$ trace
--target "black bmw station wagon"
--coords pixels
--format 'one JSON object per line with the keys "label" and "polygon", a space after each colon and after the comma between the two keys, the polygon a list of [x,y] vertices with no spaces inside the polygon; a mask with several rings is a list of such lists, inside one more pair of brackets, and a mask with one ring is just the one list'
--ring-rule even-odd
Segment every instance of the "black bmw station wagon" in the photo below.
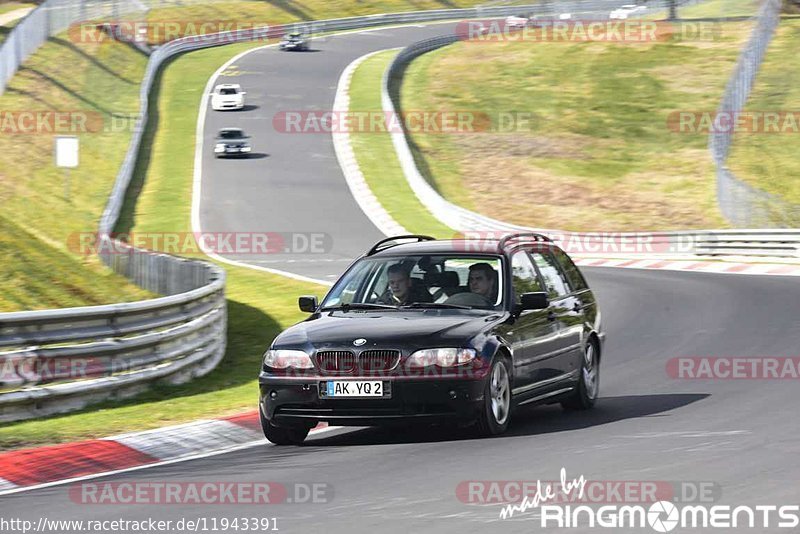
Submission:
{"label": "black bmw station wagon", "polygon": [[261,420],[266,439],[277,444],[300,444],[316,424],[368,426],[398,422],[453,422],[473,426],[479,435],[496,435],[507,430],[514,407],[534,403],[561,403],[565,408],[590,409],[598,397],[600,363],[605,338],[596,299],[573,261],[543,234],[523,233],[490,240],[438,240],[425,236],[398,236],[381,241],[349,267],[320,304],[315,297],[300,297],[299,307],[312,315],[281,333],[266,352],[259,378]]}

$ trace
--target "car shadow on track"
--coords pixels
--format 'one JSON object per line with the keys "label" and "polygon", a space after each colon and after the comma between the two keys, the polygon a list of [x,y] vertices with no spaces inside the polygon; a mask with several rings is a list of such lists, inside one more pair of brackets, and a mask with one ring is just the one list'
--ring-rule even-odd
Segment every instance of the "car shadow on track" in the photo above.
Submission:
{"label": "car shadow on track", "polygon": [[[667,417],[665,413],[705,399],[710,394],[662,394],[660,395],[637,395],[600,398],[594,409],[589,411],[565,411],[558,406],[523,407],[516,411],[511,425],[506,433],[493,439],[523,436],[529,436],[584,429],[623,420],[645,417]],[[358,431],[317,438],[310,437],[305,445],[323,447],[332,446],[371,445],[455,441],[476,438],[472,428],[457,428],[449,426],[402,425],[404,426],[372,427]]]}

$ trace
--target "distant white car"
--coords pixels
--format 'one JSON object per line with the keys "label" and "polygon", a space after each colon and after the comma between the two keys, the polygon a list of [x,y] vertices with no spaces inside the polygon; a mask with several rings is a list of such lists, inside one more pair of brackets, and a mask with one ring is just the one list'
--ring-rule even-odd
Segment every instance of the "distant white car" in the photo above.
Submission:
{"label": "distant white car", "polygon": [[216,111],[233,110],[242,110],[245,104],[245,98],[246,92],[244,92],[239,84],[222,84],[216,86],[212,94],[211,99],[212,109]]}
{"label": "distant white car", "polygon": [[631,4],[627,4],[629,5],[624,5],[616,9],[609,14],[609,19],[613,19],[622,20],[629,18],[633,14],[637,12],[646,10],[646,6],[642,6]]}
{"label": "distant white car", "polygon": [[513,29],[520,29],[525,28],[529,21],[529,18],[522,16],[510,16],[505,19],[505,24],[506,28]]}

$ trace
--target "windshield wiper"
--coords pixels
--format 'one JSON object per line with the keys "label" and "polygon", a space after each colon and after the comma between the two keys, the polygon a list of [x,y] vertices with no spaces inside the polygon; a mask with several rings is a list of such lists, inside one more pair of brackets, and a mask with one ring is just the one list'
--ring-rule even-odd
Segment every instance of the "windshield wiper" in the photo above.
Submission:
{"label": "windshield wiper", "polygon": [[325,307],[320,310],[321,311],[341,310],[346,312],[350,310],[371,309],[398,309],[394,306],[385,304],[371,303],[346,303],[336,306],[329,306]]}
{"label": "windshield wiper", "polygon": [[473,309],[469,306],[460,305],[441,303],[428,303],[414,302],[414,303],[407,305],[402,306],[402,308],[418,308],[422,309],[427,308],[456,309]]}

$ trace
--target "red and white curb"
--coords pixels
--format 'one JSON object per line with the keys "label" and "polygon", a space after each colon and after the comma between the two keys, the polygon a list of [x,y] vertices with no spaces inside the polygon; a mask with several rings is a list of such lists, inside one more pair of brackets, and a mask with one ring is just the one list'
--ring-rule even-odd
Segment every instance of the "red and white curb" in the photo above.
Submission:
{"label": "red and white curb", "polygon": [[[210,456],[237,449],[267,444],[261,429],[258,411],[252,412],[216,420],[199,420],[191,423],[85,441],[0,453],[0,495],[159,465]],[[322,423],[311,432],[318,432],[329,427]]]}
{"label": "red and white curb", "polygon": [[581,267],[601,267],[642,269],[697,272],[722,274],[756,275],[779,276],[800,276],[800,265],[796,264],[764,263],[739,263],[727,261],[699,261],[695,259],[678,260],[666,259],[642,259],[620,258],[613,259],[605,258],[573,256],[575,263]]}

